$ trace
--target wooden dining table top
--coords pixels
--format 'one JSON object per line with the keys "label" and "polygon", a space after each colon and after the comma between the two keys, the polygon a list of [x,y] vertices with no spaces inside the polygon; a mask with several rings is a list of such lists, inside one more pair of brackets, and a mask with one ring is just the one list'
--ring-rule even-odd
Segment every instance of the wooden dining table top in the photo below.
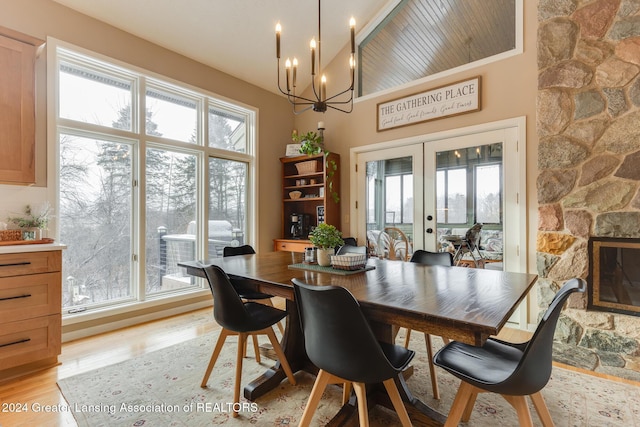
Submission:
{"label": "wooden dining table top", "polygon": [[252,279],[260,291],[293,300],[294,294],[291,279],[296,278],[312,285],[335,285],[347,288],[359,302],[365,315],[373,321],[400,326],[422,331],[475,345],[482,345],[489,336],[498,334],[538,279],[536,274],[508,272],[462,267],[428,266],[409,262],[371,258],[366,261],[373,269],[348,275],[306,270],[290,269],[289,265],[302,263],[303,254],[288,252],[265,252],[257,254],[218,258],[200,261],[180,262],[179,266],[186,267],[189,274],[203,277],[203,265],[212,264],[220,266],[228,275]]}

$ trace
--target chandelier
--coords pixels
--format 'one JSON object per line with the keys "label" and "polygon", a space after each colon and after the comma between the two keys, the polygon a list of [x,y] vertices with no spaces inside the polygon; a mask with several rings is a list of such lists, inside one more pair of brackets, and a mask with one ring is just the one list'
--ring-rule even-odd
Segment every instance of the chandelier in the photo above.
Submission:
{"label": "chandelier", "polygon": [[[296,94],[296,80],[298,64],[298,60],[294,57],[292,62],[288,57],[285,62],[286,91],[282,88],[280,80],[280,48],[281,26],[279,22],[276,26],[277,81],[280,92],[287,96],[288,101],[293,105],[293,113],[299,114],[310,109],[314,111],[323,113],[329,108],[348,113],[352,112],[355,69],[355,18],[350,18],[350,40],[351,52],[349,60],[350,76],[350,84],[348,88],[332,96],[327,97],[327,80],[324,74],[319,77],[322,72],[321,51],[321,15],[320,0],[318,0],[318,40],[312,39],[310,43],[311,59],[311,83],[313,94],[313,99],[304,97]],[[336,99],[349,92],[348,99]],[[317,68],[316,65],[316,55],[317,57]]]}

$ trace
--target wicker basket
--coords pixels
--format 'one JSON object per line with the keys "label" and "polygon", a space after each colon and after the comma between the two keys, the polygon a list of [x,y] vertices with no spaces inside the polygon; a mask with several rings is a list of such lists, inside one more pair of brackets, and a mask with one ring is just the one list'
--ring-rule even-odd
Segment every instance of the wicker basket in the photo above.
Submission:
{"label": "wicker basket", "polygon": [[365,267],[366,263],[366,254],[351,254],[337,255],[331,256],[332,267],[336,269],[353,271],[354,270],[359,270]]}
{"label": "wicker basket", "polygon": [[17,241],[22,240],[22,231],[20,230],[0,230],[0,241]]}
{"label": "wicker basket", "polygon": [[307,174],[315,173],[317,170],[318,161],[316,160],[309,160],[311,161],[307,161],[296,163],[295,165],[300,175]]}

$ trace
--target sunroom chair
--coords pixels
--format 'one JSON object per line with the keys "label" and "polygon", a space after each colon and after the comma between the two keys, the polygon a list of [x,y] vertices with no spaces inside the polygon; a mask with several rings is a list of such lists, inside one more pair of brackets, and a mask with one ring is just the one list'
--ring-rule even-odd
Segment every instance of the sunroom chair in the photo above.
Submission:
{"label": "sunroom chair", "polygon": [[287,312],[266,305],[253,302],[243,302],[234,288],[228,276],[219,266],[209,265],[203,269],[213,295],[214,309],[214,317],[216,321],[222,328],[201,384],[203,388],[207,386],[208,380],[226,339],[229,335],[238,335],[238,341],[234,395],[234,410],[231,416],[238,417],[237,409],[239,401],[244,348],[248,335],[267,335],[290,383],[295,386],[296,381],[291,370],[290,366],[273,330],[273,326],[287,316]]}
{"label": "sunroom chair", "polygon": [[558,291],[544,315],[532,337],[528,342],[517,344],[509,343],[490,337],[481,348],[453,341],[441,349],[434,357],[434,363],[446,370],[461,380],[461,384],[454,400],[444,427],[457,426],[461,419],[465,422],[469,421],[477,395],[482,392],[499,393],[516,409],[520,426],[532,426],[532,419],[525,397],[530,396],[534,406],[544,426],[553,426],[553,422],[542,396],[541,391],[549,380],[552,369],[553,338],[558,318],[565,302],[573,292],[585,292],[586,284],[584,280],[577,278],[570,280]]}
{"label": "sunroom chair", "polygon": [[382,258],[386,258],[392,260],[400,260],[409,261],[411,254],[411,246],[405,233],[397,227],[386,227],[378,236],[377,246],[378,256]]}
{"label": "sunroom chair", "polygon": [[451,241],[456,250],[453,257],[454,265],[460,265],[465,255],[469,254],[476,268],[484,268],[484,259],[479,249],[480,235],[483,225],[482,223],[477,223],[468,229],[463,238]]}

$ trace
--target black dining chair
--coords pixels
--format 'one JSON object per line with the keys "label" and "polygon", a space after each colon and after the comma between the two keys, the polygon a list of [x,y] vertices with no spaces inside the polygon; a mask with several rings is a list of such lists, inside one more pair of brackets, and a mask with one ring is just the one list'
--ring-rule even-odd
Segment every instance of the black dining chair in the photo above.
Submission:
{"label": "black dining chair", "polygon": [[230,335],[238,335],[238,344],[234,393],[234,404],[233,418],[238,416],[237,404],[239,400],[243,358],[243,351],[248,335],[267,335],[290,383],[295,386],[296,381],[291,370],[290,366],[276,337],[273,328],[275,324],[287,316],[287,312],[263,304],[242,301],[227,275],[219,266],[209,265],[203,269],[213,295],[214,309],[214,318],[222,328],[201,384],[203,388],[207,386],[208,380],[226,339]]}
{"label": "black dining chair", "polygon": [[320,369],[299,425],[303,427],[309,426],[327,384],[344,384],[343,395],[343,405],[348,402],[352,384],[358,401],[359,420],[361,426],[369,426],[368,417],[365,384],[383,383],[404,427],[412,425],[394,380],[413,358],[415,353],[400,346],[377,341],[355,298],[347,289],[337,286],[311,286],[293,278],[295,297],[303,329],[306,351],[309,359]]}
{"label": "black dining chair", "polygon": [[[445,266],[453,266],[453,257],[451,253],[447,252],[433,252],[422,250],[415,250],[409,262],[418,263],[424,265],[434,266],[438,265]],[[430,375],[432,384],[432,391],[435,399],[440,399],[436,370],[433,361],[432,339],[430,334],[424,333],[426,347],[429,364]],[[404,345],[406,349],[408,348],[410,341],[412,329],[407,328]],[[448,344],[449,340],[445,337],[441,337],[444,343]]]}
{"label": "black dining chair", "polygon": [[344,237],[343,240],[345,245],[357,246],[357,241],[355,237]]}
{"label": "black dining chair", "polygon": [[490,337],[481,348],[454,341],[441,349],[434,357],[434,363],[462,380],[451,408],[445,426],[457,426],[461,419],[465,422],[469,420],[478,393],[485,392],[499,393],[516,409],[520,425],[532,425],[531,415],[525,397],[529,395],[544,426],[553,426],[553,422],[542,396],[541,391],[549,380],[552,369],[553,338],[559,316],[565,302],[572,293],[585,291],[587,282],[578,278],[570,280],[558,291],[537,327],[529,342],[513,344]]}
{"label": "black dining chair", "polygon": [[[263,293],[255,290],[255,286],[252,286],[251,281],[244,279],[234,278],[230,280],[241,298],[246,301],[258,301],[266,305],[274,307],[271,299],[275,296],[269,294]],[[255,254],[254,248],[250,245],[247,244],[235,247],[229,246],[223,247],[223,257],[242,255]],[[260,364],[260,356],[258,350],[258,345],[257,340],[254,336],[254,348],[256,352],[256,359]],[[284,328],[279,321],[277,326],[282,335],[284,332]]]}

